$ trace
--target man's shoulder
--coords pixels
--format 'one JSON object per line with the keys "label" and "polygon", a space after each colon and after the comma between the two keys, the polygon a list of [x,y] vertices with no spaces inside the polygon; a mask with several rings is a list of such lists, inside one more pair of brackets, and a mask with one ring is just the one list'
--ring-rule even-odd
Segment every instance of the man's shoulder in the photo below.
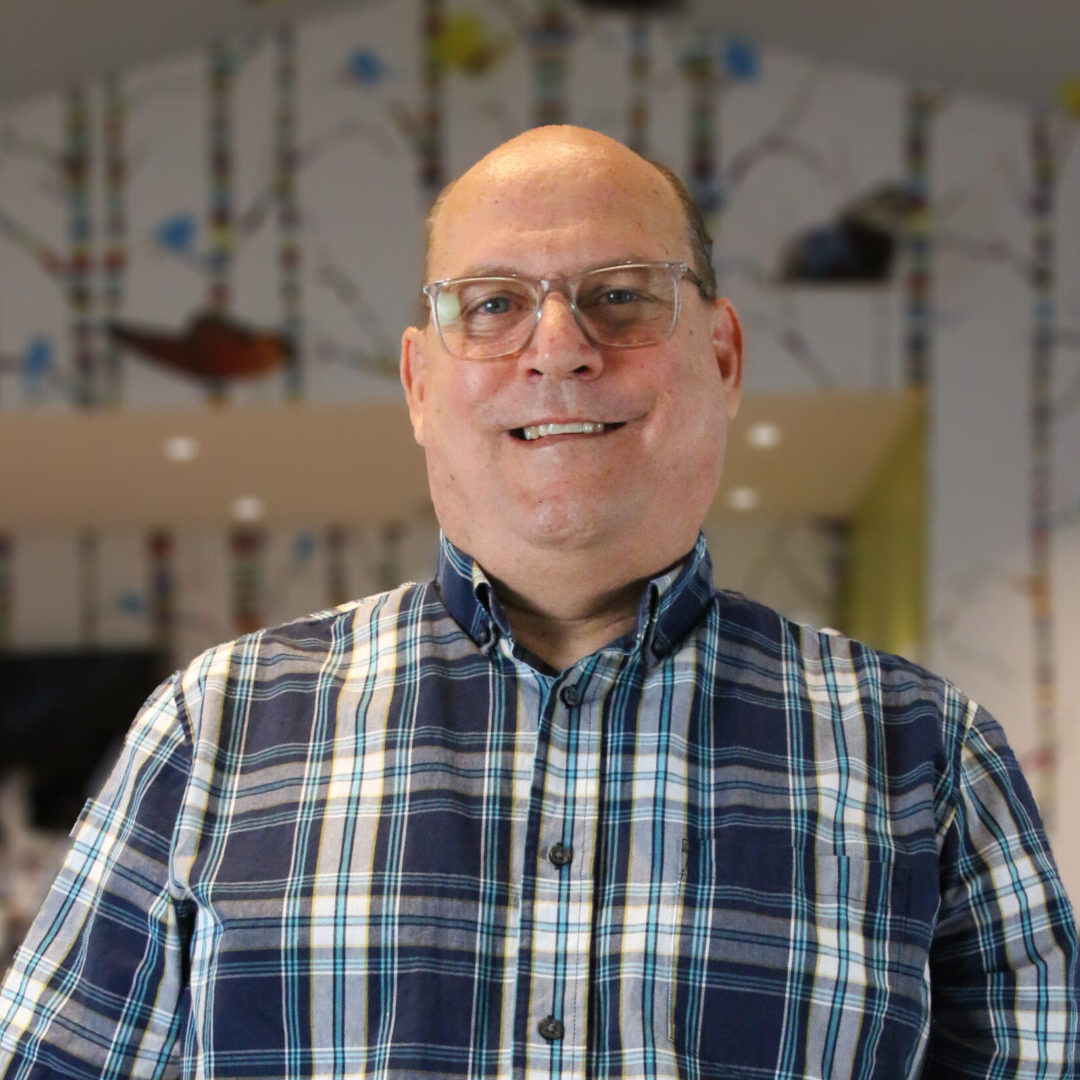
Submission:
{"label": "man's shoulder", "polygon": [[248,632],[210,647],[195,657],[181,672],[182,678],[203,675],[239,663],[260,667],[287,664],[321,663],[332,654],[352,653],[366,645],[370,647],[380,636],[393,633],[403,622],[430,614],[434,600],[429,583],[405,582],[395,588],[363,597]]}
{"label": "man's shoulder", "polygon": [[428,600],[429,583],[420,583],[409,581],[392,588],[307,614],[256,631],[235,640],[241,642],[254,636],[264,642],[280,643],[284,646],[294,643],[301,645],[308,641],[325,641],[340,635],[369,637],[379,632],[389,622],[397,623],[400,619],[416,613]]}
{"label": "man's shoulder", "polygon": [[902,704],[920,700],[932,700],[945,707],[966,709],[970,703],[965,694],[946,678],[930,670],[910,656],[874,646],[829,626],[819,627],[793,618],[733,590],[717,590],[720,634],[735,646],[755,652],[760,658],[802,685],[827,685],[839,689],[846,686]]}

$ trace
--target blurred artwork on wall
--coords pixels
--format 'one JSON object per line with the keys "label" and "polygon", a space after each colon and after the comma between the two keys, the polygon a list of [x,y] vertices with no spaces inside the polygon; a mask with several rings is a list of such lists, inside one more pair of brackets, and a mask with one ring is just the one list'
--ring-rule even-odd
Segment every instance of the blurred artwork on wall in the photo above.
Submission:
{"label": "blurred artwork on wall", "polygon": [[784,283],[874,284],[891,281],[897,252],[907,219],[917,205],[909,189],[901,183],[887,182],[874,187],[842,207],[833,221],[807,229],[794,236],[781,255],[779,278]]}
{"label": "blurred artwork on wall", "polygon": [[257,329],[235,318],[210,311],[201,311],[193,316],[183,331],[175,332],[117,320],[107,327],[110,338],[139,358],[195,378],[213,381],[259,377],[275,372],[284,366],[291,346],[285,336],[276,332]]}

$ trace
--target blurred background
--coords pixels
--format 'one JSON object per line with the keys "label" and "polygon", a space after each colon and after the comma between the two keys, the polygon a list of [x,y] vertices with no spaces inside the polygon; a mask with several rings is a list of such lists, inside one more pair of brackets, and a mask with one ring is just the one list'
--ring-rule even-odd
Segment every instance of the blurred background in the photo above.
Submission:
{"label": "blurred background", "polygon": [[1068,783],[1080,733],[1080,58],[1080,14],[1073,0],[905,0],[598,2],[579,0],[81,0],[0,0],[0,968],[4,967],[54,873],[72,823],[113,756],[133,713],[157,680],[215,641],[432,573],[438,534],[396,376],[398,338],[417,310],[423,215],[440,186],[498,143],[533,124],[567,121],[598,128],[678,170],[710,222],[720,284],[739,309],[749,341],[746,400],[732,437],[725,480],[707,525],[718,580],[792,616],[913,657],[954,680],[1002,720],[1047,819],[1067,886],[1080,897],[1079,793]]}

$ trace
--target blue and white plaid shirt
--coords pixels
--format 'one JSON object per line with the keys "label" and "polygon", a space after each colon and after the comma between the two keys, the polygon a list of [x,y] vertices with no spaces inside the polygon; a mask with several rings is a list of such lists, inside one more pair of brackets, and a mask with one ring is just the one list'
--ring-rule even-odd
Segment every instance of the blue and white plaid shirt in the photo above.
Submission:
{"label": "blue and white plaid shirt", "polygon": [[556,675],[518,649],[483,572],[444,541],[436,582],[409,586],[213,648],[151,695],[104,790],[82,813],[66,865],[0,992],[0,1072],[6,1077],[498,1077],[725,1078],[1060,1077],[1077,1076],[1077,932],[1027,789],[995,721],[951,686],[900,659],[797,626],[740,596],[715,590],[703,540],[688,561],[647,586],[634,632]]}

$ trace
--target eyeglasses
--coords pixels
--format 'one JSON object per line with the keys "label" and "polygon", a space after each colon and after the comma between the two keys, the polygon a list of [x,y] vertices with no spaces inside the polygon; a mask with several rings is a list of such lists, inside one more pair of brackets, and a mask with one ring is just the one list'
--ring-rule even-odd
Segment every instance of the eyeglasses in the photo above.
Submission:
{"label": "eyeglasses", "polygon": [[600,347],[633,348],[659,344],[670,336],[678,320],[681,278],[689,277],[705,300],[713,299],[702,279],[688,265],[672,262],[629,263],[590,269],[573,276],[545,279],[514,275],[455,278],[432,282],[423,286],[442,345],[453,357],[468,360],[493,360],[518,353],[528,346],[541,317],[542,306],[549,292],[560,291],[568,300],[572,314],[587,340]]}

